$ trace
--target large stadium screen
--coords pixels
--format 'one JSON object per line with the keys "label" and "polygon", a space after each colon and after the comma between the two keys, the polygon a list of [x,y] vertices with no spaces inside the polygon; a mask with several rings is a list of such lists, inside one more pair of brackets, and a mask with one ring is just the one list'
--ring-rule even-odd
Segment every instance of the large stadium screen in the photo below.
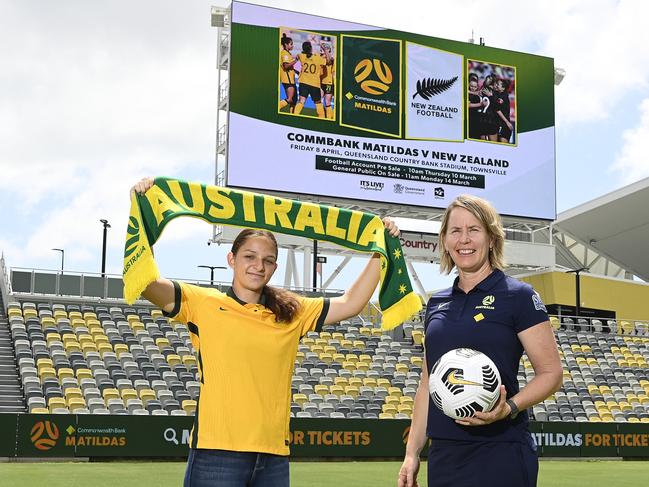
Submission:
{"label": "large stadium screen", "polygon": [[228,160],[226,178],[227,186],[443,209],[458,194],[471,193],[491,200],[502,214],[549,220],[555,219],[554,63],[551,58],[340,21],[322,17],[235,2],[232,6]]}

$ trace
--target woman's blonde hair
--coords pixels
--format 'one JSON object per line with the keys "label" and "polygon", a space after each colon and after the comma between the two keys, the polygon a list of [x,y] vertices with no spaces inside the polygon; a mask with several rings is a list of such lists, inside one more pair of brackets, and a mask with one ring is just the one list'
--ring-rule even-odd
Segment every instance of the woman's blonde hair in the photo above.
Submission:
{"label": "woman's blonde hair", "polygon": [[440,266],[440,271],[444,274],[448,274],[455,268],[455,264],[445,247],[444,242],[448,229],[448,223],[451,211],[456,208],[462,208],[468,211],[477,218],[485,229],[490,242],[489,263],[493,269],[504,269],[505,265],[504,256],[504,244],[505,236],[500,215],[489,201],[475,196],[463,194],[455,198],[447,208],[443,216],[439,237],[439,246],[441,259]]}

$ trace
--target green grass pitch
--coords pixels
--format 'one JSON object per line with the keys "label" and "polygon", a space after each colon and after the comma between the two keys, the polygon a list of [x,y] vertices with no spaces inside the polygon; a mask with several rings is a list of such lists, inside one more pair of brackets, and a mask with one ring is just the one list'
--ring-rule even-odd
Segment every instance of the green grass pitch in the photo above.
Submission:
{"label": "green grass pitch", "polygon": [[[185,464],[177,462],[134,462],[69,463],[0,463],[0,484],[4,487],[65,487],[87,485],[95,487],[141,487],[145,486],[166,487],[182,486]],[[649,477],[649,462],[595,461],[540,461],[539,487],[596,487],[600,486],[637,487],[644,485]],[[400,462],[291,462],[291,486],[296,487],[360,487],[395,486]],[[420,486],[426,487],[425,462],[419,476]]]}

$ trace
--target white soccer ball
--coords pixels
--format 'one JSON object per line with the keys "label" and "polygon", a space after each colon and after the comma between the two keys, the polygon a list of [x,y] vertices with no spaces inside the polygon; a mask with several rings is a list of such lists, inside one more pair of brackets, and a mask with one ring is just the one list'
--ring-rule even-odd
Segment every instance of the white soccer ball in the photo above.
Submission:
{"label": "white soccer ball", "polygon": [[499,371],[491,359],[481,352],[467,348],[457,348],[446,353],[433,365],[429,378],[429,390],[433,403],[446,415],[455,419],[459,419],[473,416],[477,411],[488,412],[494,407],[499,398],[501,381]]}

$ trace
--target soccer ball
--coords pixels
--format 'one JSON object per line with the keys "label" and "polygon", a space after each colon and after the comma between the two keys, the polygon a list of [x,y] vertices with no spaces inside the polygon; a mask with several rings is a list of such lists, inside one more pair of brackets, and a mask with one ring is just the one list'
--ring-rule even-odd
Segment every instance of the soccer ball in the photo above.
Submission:
{"label": "soccer ball", "polygon": [[467,348],[457,348],[446,353],[434,364],[429,377],[429,390],[433,403],[446,415],[455,419],[459,419],[473,416],[477,411],[486,412],[490,411],[499,399],[501,379],[497,368],[491,359],[481,352]]}

